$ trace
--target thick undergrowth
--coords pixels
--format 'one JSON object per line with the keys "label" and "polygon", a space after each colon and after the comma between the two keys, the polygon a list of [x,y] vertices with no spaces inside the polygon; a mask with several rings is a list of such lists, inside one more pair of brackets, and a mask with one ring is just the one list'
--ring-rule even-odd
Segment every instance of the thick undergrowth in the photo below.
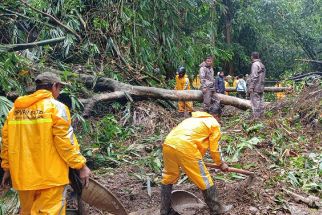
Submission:
{"label": "thick undergrowth", "polygon": [[[234,210],[229,214],[321,214],[321,209],[317,208],[321,197],[322,183],[321,178],[322,174],[321,139],[322,128],[321,109],[322,89],[320,83],[305,88],[299,93],[289,94],[285,100],[274,103],[266,110],[265,117],[259,121],[248,120],[251,112],[243,112],[233,115],[229,114],[223,117],[222,136],[221,143],[225,160],[233,167],[247,169],[255,172],[257,178],[252,186],[246,187],[246,177],[233,173],[227,174],[211,170],[221,197],[224,203],[234,205]],[[104,161],[101,166],[96,166],[95,177],[118,196],[129,212],[146,209],[140,213],[156,214],[160,203],[159,188],[162,164],[161,153],[161,145],[167,133],[179,122],[184,119],[176,113],[168,110],[149,102],[141,102],[128,106],[121,106],[122,112],[114,118],[121,130],[129,132],[127,137],[122,140],[118,137],[113,151],[120,156],[112,158],[100,148],[93,148],[91,144],[85,144],[85,151],[91,150],[90,157],[96,164],[98,158]],[[202,199],[201,193],[197,189],[183,174],[175,188],[191,191]],[[288,194],[289,190],[304,197],[315,196],[318,200],[309,206],[305,203],[296,201],[292,196]],[[203,209],[197,214],[208,214],[207,209]],[[91,214],[99,214],[95,209],[91,209]],[[225,112],[229,113],[229,108],[225,108]],[[211,161],[207,156],[206,160]]]}

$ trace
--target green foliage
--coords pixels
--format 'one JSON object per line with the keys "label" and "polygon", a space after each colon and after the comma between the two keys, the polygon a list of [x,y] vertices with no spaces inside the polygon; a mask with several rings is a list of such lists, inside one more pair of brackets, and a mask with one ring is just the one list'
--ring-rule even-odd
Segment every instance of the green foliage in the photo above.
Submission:
{"label": "green foliage", "polygon": [[4,194],[0,199],[0,215],[14,214],[18,213],[20,204],[19,201],[18,194],[15,190],[11,189],[8,189],[10,190]]}
{"label": "green foliage", "polygon": [[21,57],[14,53],[0,53],[0,94],[2,90],[2,92],[6,93],[14,90],[21,94],[24,92],[24,86],[23,84],[30,82],[30,77],[27,68],[27,62],[25,58]]}
{"label": "green foliage", "polygon": [[4,122],[8,113],[13,105],[13,103],[5,97],[1,96],[0,97],[0,125],[3,125]]}
{"label": "green foliage", "polygon": [[263,140],[261,138],[253,137],[251,139],[247,139],[243,137],[235,136],[236,137],[223,135],[221,140],[226,142],[224,149],[223,147],[224,154],[225,152],[228,156],[228,158],[226,160],[229,162],[236,162],[239,160],[240,156],[244,151],[246,148],[251,149],[260,142]]}
{"label": "green foliage", "polygon": [[[321,0],[314,0],[310,2],[303,0],[292,1],[288,0],[275,1],[258,0],[250,1],[213,1],[197,0],[171,1],[171,5],[168,1],[145,0],[137,1],[115,1],[111,0],[99,1],[57,0],[59,1],[35,0],[27,2],[32,6],[53,16],[63,24],[82,37],[80,42],[75,35],[55,23],[46,16],[12,0],[5,0],[0,7],[6,14],[0,24],[2,43],[21,43],[61,36],[66,36],[64,43],[51,47],[41,47],[22,52],[29,58],[41,62],[64,61],[76,64],[108,64],[113,57],[118,64],[129,64],[135,69],[142,68],[151,75],[160,77],[164,76],[168,79],[173,78],[177,67],[181,65],[186,66],[190,77],[197,73],[199,64],[206,55],[216,55],[216,66],[220,66],[228,70],[227,61],[232,65],[232,72],[245,74],[249,72],[250,53],[255,50],[261,52],[268,71],[268,77],[278,78],[285,72],[295,73],[299,71],[316,70],[320,68],[318,64],[307,65],[295,58],[321,59],[321,45],[319,41],[321,29],[321,21],[319,17],[322,12]],[[110,71],[109,76],[113,76],[114,72]]]}
{"label": "green foliage", "polygon": [[313,192],[322,192],[322,155],[320,154],[310,153],[310,154],[293,158],[289,160],[290,169],[283,174],[285,177],[287,182],[291,183],[295,187],[299,187],[305,190]]}

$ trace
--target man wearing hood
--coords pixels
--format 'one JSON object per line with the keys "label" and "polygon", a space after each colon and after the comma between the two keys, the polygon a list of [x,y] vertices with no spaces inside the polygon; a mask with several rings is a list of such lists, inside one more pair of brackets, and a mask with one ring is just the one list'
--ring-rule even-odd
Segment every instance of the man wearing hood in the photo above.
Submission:
{"label": "man wearing hood", "polygon": [[36,77],[36,92],[30,95],[19,97],[15,102],[13,107],[9,113],[2,130],[1,165],[5,172],[2,181],[2,187],[6,184],[7,180],[11,177],[13,188],[18,191],[21,207],[20,214],[65,214],[66,200],[65,201],[66,187],[69,183],[69,167],[75,169],[79,170],[79,175],[84,185],[88,186],[90,171],[86,164],[86,159],[80,154],[78,142],[72,130],[70,113],[68,107],[56,100],[60,93],[61,89],[65,84],[55,73],[45,72]]}
{"label": "man wearing hood", "polygon": [[208,56],[203,63],[200,64],[199,76],[201,81],[201,88],[203,95],[203,106],[205,110],[207,110],[212,106],[216,107],[216,109],[221,110],[220,107],[220,102],[216,95],[216,91],[214,82],[214,80],[213,58],[212,56]]}
{"label": "man wearing hood", "polygon": [[248,86],[247,92],[249,93],[252,106],[253,114],[253,118],[259,118],[263,115],[264,111],[264,102],[263,98],[264,86],[266,71],[265,67],[261,61],[259,57],[259,53],[254,51],[251,55],[252,65],[251,69],[251,73],[247,81],[248,85],[247,88]]}

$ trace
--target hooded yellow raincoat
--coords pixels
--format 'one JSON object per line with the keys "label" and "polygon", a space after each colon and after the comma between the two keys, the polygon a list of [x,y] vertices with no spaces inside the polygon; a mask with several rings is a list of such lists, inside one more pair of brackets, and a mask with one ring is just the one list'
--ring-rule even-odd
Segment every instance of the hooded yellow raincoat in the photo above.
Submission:
{"label": "hooded yellow raincoat", "polygon": [[190,180],[198,186],[202,190],[207,189],[213,185],[212,179],[202,160],[203,157],[208,149],[212,158],[217,165],[221,165],[222,164],[218,142],[221,136],[219,124],[213,116],[205,112],[193,112],[192,117],[185,120],[170,132],[163,145],[163,154],[164,166],[162,184],[172,184],[176,183],[180,175],[179,167],[186,173]]}
{"label": "hooded yellow raincoat", "polygon": [[[181,78],[180,79],[178,75],[176,75],[176,83],[175,90],[190,90],[190,83],[189,79],[185,74],[185,76]],[[192,112],[193,108],[193,105],[191,101],[179,101],[178,104],[178,110],[179,112],[183,112],[187,111],[188,112]]]}
{"label": "hooded yellow raincoat", "polygon": [[37,90],[34,94],[20,97],[15,101],[14,106],[10,112],[4,125],[2,133],[2,146],[1,150],[2,166],[5,170],[9,170],[14,188],[19,191],[35,190],[39,190],[62,186],[69,183],[68,173],[69,167],[76,169],[82,168],[85,164],[86,160],[80,153],[78,144],[71,125],[71,120],[69,111],[67,107],[53,98],[52,93],[46,90]]}
{"label": "hooded yellow raincoat", "polygon": [[[225,88],[228,89],[226,88],[230,87],[230,85],[228,81],[223,82],[225,83]],[[225,95],[229,95],[229,93],[227,92],[225,92]]]}

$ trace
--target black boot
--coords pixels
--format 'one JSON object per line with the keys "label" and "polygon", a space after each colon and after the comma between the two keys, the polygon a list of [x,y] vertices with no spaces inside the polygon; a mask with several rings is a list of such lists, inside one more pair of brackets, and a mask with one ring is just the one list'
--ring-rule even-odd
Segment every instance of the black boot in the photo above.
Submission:
{"label": "black boot", "polygon": [[171,200],[172,184],[166,185],[161,184],[161,200],[160,215],[169,215],[169,214],[171,210]]}
{"label": "black boot", "polygon": [[226,205],[221,204],[218,198],[218,194],[217,194],[215,186],[212,186],[206,190],[202,191],[204,198],[204,199],[206,203],[209,208],[210,212],[211,215],[216,215],[225,213],[232,209],[232,205],[224,206]]}

